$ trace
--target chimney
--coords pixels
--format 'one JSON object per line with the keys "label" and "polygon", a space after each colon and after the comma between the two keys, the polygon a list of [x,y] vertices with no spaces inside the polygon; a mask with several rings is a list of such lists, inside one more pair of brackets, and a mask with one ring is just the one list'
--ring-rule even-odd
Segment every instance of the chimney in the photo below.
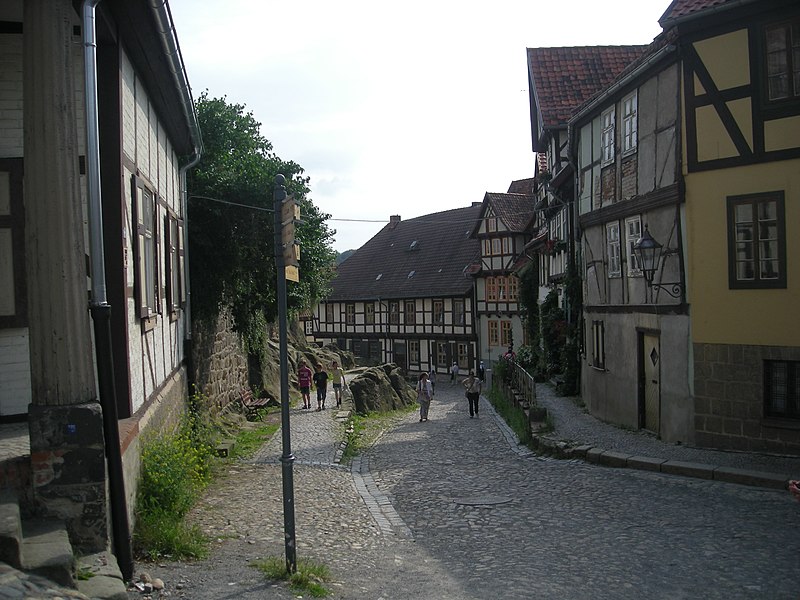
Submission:
{"label": "chimney", "polygon": [[401,220],[401,216],[399,215],[393,215],[391,216],[390,217],[389,228],[390,230],[395,228],[399,224]]}

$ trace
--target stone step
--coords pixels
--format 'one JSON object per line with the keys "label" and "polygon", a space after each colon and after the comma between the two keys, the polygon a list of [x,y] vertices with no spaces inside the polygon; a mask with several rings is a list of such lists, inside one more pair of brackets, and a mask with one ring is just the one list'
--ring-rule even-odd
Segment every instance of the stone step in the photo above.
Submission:
{"label": "stone step", "polygon": [[22,526],[19,505],[16,494],[10,489],[0,491],[0,561],[19,569],[21,565],[20,554],[21,556]]}
{"label": "stone step", "polygon": [[127,600],[128,596],[126,587],[115,557],[107,551],[78,558],[77,563],[78,580],[77,585],[77,590],[94,600]]}
{"label": "stone step", "polygon": [[21,569],[45,577],[62,585],[75,588],[74,574],[75,570],[75,561],[65,524],[55,519],[36,519],[22,524]]}

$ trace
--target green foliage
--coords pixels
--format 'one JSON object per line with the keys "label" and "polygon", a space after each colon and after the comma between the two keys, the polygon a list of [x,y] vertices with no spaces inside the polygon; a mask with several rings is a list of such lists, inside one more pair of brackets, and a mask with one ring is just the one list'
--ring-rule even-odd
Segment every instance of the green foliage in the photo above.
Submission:
{"label": "green foliage", "polygon": [[295,311],[307,309],[326,293],[332,276],[335,254],[331,247],[334,232],[326,225],[330,215],[320,212],[308,197],[310,180],[298,164],[280,159],[274,152],[272,145],[260,132],[261,126],[242,104],[229,104],[225,98],[210,99],[205,92],[197,101],[198,119],[203,133],[204,151],[198,167],[189,171],[188,184],[190,195],[188,222],[189,234],[190,275],[193,289],[193,308],[198,319],[214,319],[221,305],[230,306],[236,329],[241,332],[249,351],[256,353],[265,344],[264,333],[266,323],[274,321],[277,313],[273,199],[274,179],[278,173],[285,175],[287,194],[292,195],[301,209],[302,222],[296,225],[296,240],[301,245],[300,283],[287,282],[288,309]]}
{"label": "green foliage", "polygon": [[563,379],[558,388],[559,394],[569,396],[577,395],[580,391],[580,342],[581,330],[580,319],[582,308],[582,293],[580,279],[577,274],[574,266],[571,262],[568,267],[564,290],[566,301],[566,309],[567,327],[565,333],[565,340],[561,355],[561,363],[563,367]]}
{"label": "green foliage", "polygon": [[149,511],[139,512],[137,516],[136,531],[134,539],[137,555],[147,560],[153,561],[165,558],[176,560],[188,559],[195,560],[206,558],[209,553],[208,548],[209,540],[197,526],[189,525],[177,514],[155,509]]}
{"label": "green foliage", "polygon": [[142,464],[136,511],[137,515],[135,540],[138,554],[153,559],[163,556],[198,558],[205,554],[205,541],[199,531],[184,524],[183,519],[211,478],[211,468],[214,457],[213,435],[207,419],[196,409],[203,404],[202,397],[194,396],[190,401],[190,407],[176,431],[146,440],[142,450]]}
{"label": "green foliage", "polygon": [[559,306],[559,296],[556,289],[552,289],[549,293],[540,307],[542,340],[542,347],[543,351],[541,367],[546,377],[562,371],[561,359],[566,337],[566,324],[564,312]]}
{"label": "green foliage", "polygon": [[501,386],[493,386],[492,390],[488,393],[488,398],[495,409],[517,436],[521,444],[528,445],[532,440],[528,418],[523,409],[507,398]]}
{"label": "green foliage", "polygon": [[[234,445],[232,458],[236,459],[243,458],[248,458],[252,456],[277,431],[279,427],[279,423],[271,423],[257,426],[240,431],[236,436]],[[263,412],[269,412],[269,410]]]}
{"label": "green foliage", "polygon": [[304,559],[297,560],[297,572],[291,573],[287,570],[286,562],[282,557],[271,556],[262,560],[253,562],[251,566],[259,570],[271,581],[288,581],[291,589],[300,592],[305,592],[316,598],[327,597],[331,593],[323,584],[330,580],[330,573],[327,566]]}

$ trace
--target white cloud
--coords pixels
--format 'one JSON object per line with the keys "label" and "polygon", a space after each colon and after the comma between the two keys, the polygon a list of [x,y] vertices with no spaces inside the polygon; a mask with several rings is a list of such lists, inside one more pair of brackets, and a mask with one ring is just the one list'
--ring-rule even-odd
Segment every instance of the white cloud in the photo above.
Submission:
{"label": "white cloud", "polygon": [[[170,0],[191,84],[196,92],[208,89],[211,95],[246,105],[262,125],[262,134],[271,140],[279,157],[299,163],[311,178],[312,200],[335,219],[384,219],[399,213],[404,219],[479,202],[486,191],[505,191],[512,180],[533,176],[534,160],[531,148],[525,47],[649,43],[660,30],[657,20],[669,4],[668,0],[604,0],[563,0],[556,2],[497,0],[491,3],[465,3],[452,0],[412,0],[399,4],[360,0],[273,2],[190,0]],[[358,247],[380,230],[382,224],[333,221],[337,251]]]}

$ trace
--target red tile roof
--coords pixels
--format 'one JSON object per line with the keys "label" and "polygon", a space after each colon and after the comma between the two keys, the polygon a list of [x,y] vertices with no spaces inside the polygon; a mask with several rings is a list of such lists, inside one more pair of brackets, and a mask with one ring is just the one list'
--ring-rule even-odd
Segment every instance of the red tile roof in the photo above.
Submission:
{"label": "red tile roof", "polygon": [[534,194],[534,186],[535,178],[526,178],[528,179],[516,180],[512,181],[507,191],[510,194]]}
{"label": "red tile roof", "polygon": [[495,193],[486,192],[485,197],[485,202],[491,205],[496,215],[511,232],[518,233],[524,232],[528,226],[534,214],[535,197],[529,194]]}
{"label": "red tile roof", "polygon": [[669,22],[702,12],[708,9],[728,4],[741,4],[740,0],[674,0],[661,17],[658,22],[665,28],[669,26]]}
{"label": "red tile roof", "polygon": [[527,48],[532,103],[536,104],[542,123],[546,127],[565,126],[574,109],[582,104],[594,94],[605,87],[630,63],[638,58],[648,47],[647,44],[629,46],[599,46],[536,48]]}

